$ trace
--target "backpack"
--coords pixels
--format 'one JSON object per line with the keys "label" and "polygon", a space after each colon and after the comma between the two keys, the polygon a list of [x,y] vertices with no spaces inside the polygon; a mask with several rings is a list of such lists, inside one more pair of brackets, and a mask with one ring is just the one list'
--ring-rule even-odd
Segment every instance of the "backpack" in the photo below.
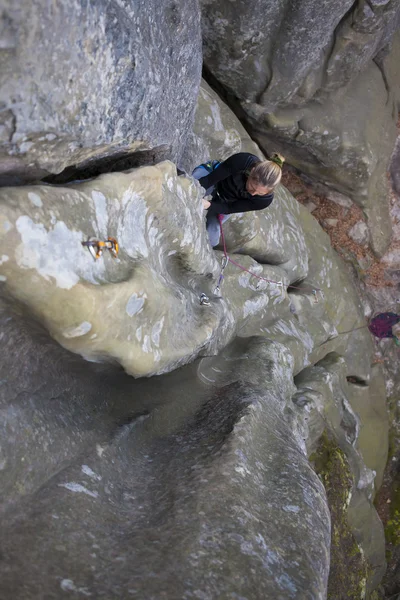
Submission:
{"label": "backpack", "polygon": [[217,160],[213,160],[201,164],[197,166],[199,166],[203,167],[210,173],[216,169],[221,163],[221,161]]}

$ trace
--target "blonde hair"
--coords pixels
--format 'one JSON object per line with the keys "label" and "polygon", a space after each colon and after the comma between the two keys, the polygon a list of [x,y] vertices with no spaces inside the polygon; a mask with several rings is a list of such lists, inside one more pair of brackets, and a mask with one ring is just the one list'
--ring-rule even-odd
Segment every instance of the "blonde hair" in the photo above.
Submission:
{"label": "blonde hair", "polygon": [[259,185],[272,189],[280,182],[282,175],[282,167],[285,160],[283,156],[277,153],[273,153],[270,160],[261,161],[255,164],[255,165],[250,172],[250,178]]}

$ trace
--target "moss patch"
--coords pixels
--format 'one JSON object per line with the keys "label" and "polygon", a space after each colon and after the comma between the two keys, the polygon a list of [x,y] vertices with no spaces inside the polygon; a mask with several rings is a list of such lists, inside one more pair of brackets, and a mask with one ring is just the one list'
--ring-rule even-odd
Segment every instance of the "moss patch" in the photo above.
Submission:
{"label": "moss patch", "polygon": [[400,399],[396,398],[392,398],[388,400],[388,406],[390,423],[389,442],[389,452],[388,461],[384,475],[383,483],[375,500],[375,506],[384,526],[386,542],[386,557],[388,565],[382,584],[385,591],[385,597],[390,597],[400,593]]}
{"label": "moss patch", "polygon": [[365,597],[365,590],[370,568],[350,529],[347,518],[347,511],[351,496],[351,491],[353,484],[353,480],[346,456],[335,443],[324,433],[314,454],[310,456],[310,460],[316,472],[325,486],[331,517],[331,563],[328,584],[328,600],[359,599]]}

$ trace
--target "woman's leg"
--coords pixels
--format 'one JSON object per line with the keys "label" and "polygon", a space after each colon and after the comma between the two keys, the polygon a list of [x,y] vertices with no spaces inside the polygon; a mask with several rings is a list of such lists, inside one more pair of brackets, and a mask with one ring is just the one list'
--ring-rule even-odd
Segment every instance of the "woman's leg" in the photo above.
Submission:
{"label": "woman's leg", "polygon": [[[203,177],[208,176],[209,172],[206,168],[202,166],[198,166],[193,170],[192,175],[195,178],[199,180]],[[212,186],[206,190],[206,195],[211,195],[214,189],[214,186]]]}
{"label": "woman's leg", "polygon": [[[213,216],[207,219],[207,230],[212,248],[218,245],[220,241],[220,224],[219,220],[217,216]],[[222,215],[222,223],[226,222],[231,216],[231,214],[226,215]]]}
{"label": "woman's leg", "polygon": [[[212,247],[219,245],[220,235],[220,226],[219,222],[218,217],[214,216],[207,219],[207,230]],[[193,170],[192,175],[194,178],[199,179],[209,174],[206,168],[202,166],[198,166]],[[215,187],[213,186],[206,190],[206,195],[211,195]],[[232,216],[230,215],[223,215],[222,223],[223,223]]]}

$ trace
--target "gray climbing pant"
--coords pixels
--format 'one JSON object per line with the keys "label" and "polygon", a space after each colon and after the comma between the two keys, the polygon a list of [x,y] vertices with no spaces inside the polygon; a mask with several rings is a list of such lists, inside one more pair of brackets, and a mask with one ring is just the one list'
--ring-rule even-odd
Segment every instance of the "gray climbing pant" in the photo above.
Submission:
{"label": "gray climbing pant", "polygon": [[[218,246],[220,239],[220,228],[219,221],[217,216],[213,216],[207,219],[207,230],[209,237],[210,242],[212,247]],[[206,168],[202,166],[197,166],[192,173],[193,178],[199,179],[209,174]],[[214,189],[214,185],[206,190],[206,195],[211,195]],[[222,223],[228,220],[231,216],[231,214],[223,215]]]}

